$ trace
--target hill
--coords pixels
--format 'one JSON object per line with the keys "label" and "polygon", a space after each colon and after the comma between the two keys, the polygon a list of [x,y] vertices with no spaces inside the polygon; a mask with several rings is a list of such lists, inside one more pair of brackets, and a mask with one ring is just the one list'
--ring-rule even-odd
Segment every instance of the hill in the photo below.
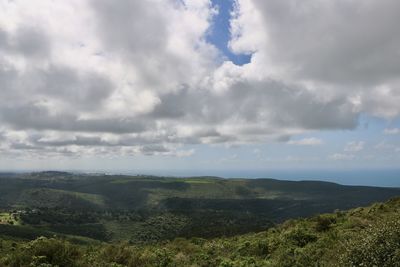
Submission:
{"label": "hill", "polygon": [[400,197],[384,203],[377,203],[369,207],[352,209],[346,212],[338,211],[334,213],[317,215],[309,218],[291,220],[262,232],[236,236],[216,238],[207,240],[199,238],[184,239],[178,238],[169,242],[161,242],[149,245],[131,245],[125,242],[112,244],[98,243],[76,244],[59,237],[53,238],[41,237],[33,241],[23,241],[4,239],[0,240],[0,266],[162,266],[166,267],[171,266],[275,266],[279,267],[304,266],[367,266],[393,267],[400,266]]}
{"label": "hill", "polygon": [[189,238],[194,237],[209,238],[242,234],[261,231],[289,219],[305,217],[337,210],[344,210],[385,200],[400,195],[400,189],[357,186],[345,186],[329,182],[307,181],[294,182],[271,179],[224,179],[216,177],[196,177],[184,178],[168,177],[76,174],[63,172],[42,172],[38,173],[14,174],[0,174],[0,234],[25,239],[34,239],[40,236],[49,236],[56,235],[74,239],[106,241],[128,241],[133,244],[151,243],[180,237]]}

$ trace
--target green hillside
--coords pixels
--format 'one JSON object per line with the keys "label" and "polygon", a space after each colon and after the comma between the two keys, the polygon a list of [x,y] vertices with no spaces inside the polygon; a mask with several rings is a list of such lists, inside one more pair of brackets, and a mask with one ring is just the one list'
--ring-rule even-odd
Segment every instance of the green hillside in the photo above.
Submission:
{"label": "green hillside", "polygon": [[345,186],[327,182],[307,181],[295,182],[270,179],[224,179],[216,177],[192,177],[188,178],[141,176],[101,175],[76,174],[60,172],[42,172],[38,173],[14,174],[0,174],[0,233],[29,240],[42,236],[58,235],[67,238],[96,240],[105,242],[126,241],[136,245],[171,240],[178,237],[187,238],[197,237],[210,238],[243,234],[265,230],[288,219],[305,217],[337,210],[344,210],[385,200],[400,195],[400,189],[356,186]]}
{"label": "green hillside", "polygon": [[323,214],[303,219],[289,220],[277,226],[261,232],[231,237],[224,237],[211,239],[193,238],[188,239],[178,238],[168,242],[161,242],[148,245],[131,245],[125,242],[109,244],[105,243],[94,243],[78,244],[59,237],[51,238],[41,237],[33,241],[24,241],[3,236],[0,242],[0,266],[166,266],[308,266],[374,266],[391,267],[400,266],[400,198],[396,198],[384,203],[377,203],[369,207],[352,209],[346,212],[338,211],[334,213]]}

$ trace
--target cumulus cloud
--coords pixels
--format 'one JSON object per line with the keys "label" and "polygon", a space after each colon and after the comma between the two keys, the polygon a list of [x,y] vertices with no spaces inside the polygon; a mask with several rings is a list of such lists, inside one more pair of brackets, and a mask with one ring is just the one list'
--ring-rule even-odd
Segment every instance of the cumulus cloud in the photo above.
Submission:
{"label": "cumulus cloud", "polygon": [[291,140],[288,142],[286,142],[290,145],[310,146],[320,145],[323,144],[323,141],[320,139],[313,137],[309,138],[305,138],[300,140]]}
{"label": "cumulus cloud", "polygon": [[[49,0],[31,1],[0,1],[0,149],[9,153],[28,151],[32,153],[73,155],[82,154],[129,154],[189,156],[195,152],[181,147],[188,144],[234,144],[285,141],[298,134],[321,130],[353,129],[357,126],[359,115],[364,112],[386,118],[399,117],[400,85],[398,77],[400,35],[397,27],[400,9],[398,1],[310,1],[301,4],[297,1],[259,0],[237,0],[231,20],[231,37],[229,48],[235,53],[251,54],[251,62],[242,66],[235,65],[224,57],[215,45],[206,40],[217,12],[209,0],[183,1],[146,0],[142,1],[127,0],[115,1],[74,0],[63,2]],[[287,142],[294,145],[317,145],[323,143],[318,138]],[[361,150],[364,144],[356,143],[347,148],[352,152]]]}
{"label": "cumulus cloud", "polygon": [[400,68],[397,63],[400,56],[398,49],[400,42],[398,23],[400,2],[394,0],[374,1],[350,1],[346,0],[328,1],[309,1],[305,3],[294,0],[285,1],[273,0],[239,0],[234,21],[234,38],[231,42],[232,50],[238,52],[253,51],[252,65],[259,70],[264,70],[274,77],[305,83],[310,90],[324,98],[334,95],[345,95],[348,101],[352,102],[356,110],[366,112],[385,117],[394,117],[400,115],[400,107],[393,104],[399,100],[399,76]]}

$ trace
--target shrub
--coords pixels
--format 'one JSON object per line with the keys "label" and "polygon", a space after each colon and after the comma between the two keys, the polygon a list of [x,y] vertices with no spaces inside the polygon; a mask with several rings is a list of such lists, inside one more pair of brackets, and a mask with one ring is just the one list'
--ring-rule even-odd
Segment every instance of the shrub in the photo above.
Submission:
{"label": "shrub", "polygon": [[324,232],[329,230],[332,224],[336,222],[336,219],[332,217],[328,216],[318,216],[316,219],[315,230],[318,232]]}
{"label": "shrub", "polygon": [[308,232],[306,229],[298,227],[295,228],[289,232],[288,231],[285,235],[286,240],[287,240],[294,245],[299,247],[303,247],[307,245],[308,243],[313,242],[317,240],[317,236],[313,234]]}
{"label": "shrub", "polygon": [[377,224],[365,230],[360,236],[360,238],[355,238],[347,242],[346,247],[346,253],[343,254],[341,258],[341,263],[345,266],[367,266],[393,267],[400,266],[400,219],[387,222]]}
{"label": "shrub", "polygon": [[41,237],[24,245],[11,252],[5,260],[5,264],[8,266],[66,266],[64,267],[72,266],[70,267],[77,266],[77,261],[80,257],[81,253],[77,246],[75,246],[63,240]]}

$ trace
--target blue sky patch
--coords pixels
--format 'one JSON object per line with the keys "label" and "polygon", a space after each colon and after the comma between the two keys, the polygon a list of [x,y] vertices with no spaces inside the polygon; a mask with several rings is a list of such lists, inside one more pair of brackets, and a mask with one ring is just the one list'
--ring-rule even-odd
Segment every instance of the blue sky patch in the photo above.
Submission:
{"label": "blue sky patch", "polygon": [[219,12],[214,18],[212,27],[210,32],[207,37],[207,41],[215,45],[223,54],[227,59],[231,61],[236,65],[243,65],[249,63],[251,59],[251,55],[241,54],[235,54],[229,49],[228,45],[230,38],[230,24],[231,14],[233,7],[234,1],[230,0],[212,0],[213,7],[217,7]]}

